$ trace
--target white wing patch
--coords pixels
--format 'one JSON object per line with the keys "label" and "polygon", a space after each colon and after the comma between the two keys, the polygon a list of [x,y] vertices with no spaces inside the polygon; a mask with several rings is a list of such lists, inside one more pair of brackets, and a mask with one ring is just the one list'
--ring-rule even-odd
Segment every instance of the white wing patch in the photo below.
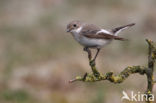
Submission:
{"label": "white wing patch", "polygon": [[112,34],[112,33],[104,29],[101,29],[101,30],[97,32],[97,34],[101,33]]}

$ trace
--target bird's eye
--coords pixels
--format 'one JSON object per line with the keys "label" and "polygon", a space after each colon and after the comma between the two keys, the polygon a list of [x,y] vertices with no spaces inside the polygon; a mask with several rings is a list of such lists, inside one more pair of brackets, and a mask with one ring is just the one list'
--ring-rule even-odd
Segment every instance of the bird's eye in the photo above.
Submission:
{"label": "bird's eye", "polygon": [[72,26],[76,27],[78,25],[75,24]]}

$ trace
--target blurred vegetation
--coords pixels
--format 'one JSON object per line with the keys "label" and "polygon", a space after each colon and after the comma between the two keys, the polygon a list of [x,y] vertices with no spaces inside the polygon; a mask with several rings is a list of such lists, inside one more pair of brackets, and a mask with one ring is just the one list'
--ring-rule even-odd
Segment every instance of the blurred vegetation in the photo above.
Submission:
{"label": "blurred vegetation", "polygon": [[135,1],[121,0],[69,0],[0,0],[0,67],[0,102],[5,103],[81,103],[93,103],[97,102],[102,103],[113,103],[112,96],[115,102],[119,103],[121,102],[122,90],[131,91],[144,91],[146,87],[146,83],[143,81],[147,78],[138,77],[140,78],[132,77],[128,78],[123,84],[117,86],[106,82],[107,83],[84,84],[80,83],[68,84],[68,81],[76,75],[83,75],[83,73],[90,70],[87,59],[87,54],[82,51],[82,47],[77,43],[75,42],[70,34],[66,33],[66,26],[70,20],[76,19],[95,24],[104,28],[107,29],[134,22],[138,25],[121,33],[122,36],[130,40],[127,42],[123,42],[115,41],[111,44],[105,47],[100,54],[97,63],[99,67],[101,72],[113,71],[118,73],[125,67],[129,65],[146,65],[147,50],[147,46],[145,42],[145,38],[149,38],[156,42],[156,16],[154,11],[156,11],[156,0],[139,0]]}
{"label": "blurred vegetation", "polygon": [[9,90],[5,90],[1,92],[0,95],[0,102],[5,103],[33,103],[33,100],[31,96],[30,98],[30,96],[26,91],[22,90],[15,90],[17,91]]}

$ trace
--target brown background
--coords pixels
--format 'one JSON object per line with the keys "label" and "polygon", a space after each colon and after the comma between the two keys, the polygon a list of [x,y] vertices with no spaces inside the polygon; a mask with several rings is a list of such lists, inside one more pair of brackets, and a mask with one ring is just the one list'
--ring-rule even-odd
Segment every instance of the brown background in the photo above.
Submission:
{"label": "brown background", "polygon": [[[97,60],[98,70],[104,73],[111,71],[118,73],[128,66],[137,65],[147,66],[147,43],[145,42],[145,38],[149,38],[156,42],[156,0],[0,0],[0,103],[121,103],[122,91],[126,91],[130,95],[131,91],[144,93],[146,89],[146,76],[135,75],[131,76],[121,84],[113,84],[107,81],[102,82],[90,83],[77,82],[69,85],[68,81],[78,75],[82,75],[86,72],[91,72],[88,63],[87,54],[83,51],[81,46],[77,43],[74,40],[70,34],[66,33],[66,26],[70,20],[81,20],[86,22],[93,23],[106,29],[110,29],[122,25],[134,22],[136,26],[130,29],[123,31],[120,36],[130,39],[128,42],[115,41],[111,44],[106,46],[101,52]],[[154,88],[154,94],[156,91],[156,85]],[[124,103],[130,103],[128,101]]]}

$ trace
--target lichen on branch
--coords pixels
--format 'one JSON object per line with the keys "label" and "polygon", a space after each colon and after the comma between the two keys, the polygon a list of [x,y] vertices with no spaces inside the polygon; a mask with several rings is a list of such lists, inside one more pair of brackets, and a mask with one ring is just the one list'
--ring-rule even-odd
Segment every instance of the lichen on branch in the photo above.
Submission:
{"label": "lichen on branch", "polygon": [[120,74],[116,75],[115,76],[113,72],[109,72],[104,75],[103,74],[99,74],[99,76],[95,76],[94,73],[90,74],[86,73],[83,77],[79,76],[75,77],[77,78],[70,81],[71,82],[79,81],[88,82],[94,82],[104,80],[109,80],[110,82],[117,83],[122,83],[125,79],[129,77],[129,75],[136,73],[138,73],[142,75],[144,75],[146,73],[146,69],[148,68],[141,66],[130,66],[132,67],[128,66],[130,67],[125,68]]}
{"label": "lichen on branch", "polygon": [[[86,51],[88,52],[89,63],[92,70],[92,73],[88,74],[90,73],[85,73],[85,75],[83,76],[78,76],[74,79],[69,81],[71,83],[77,81],[90,82],[94,82],[98,81],[107,80],[113,83],[121,83],[132,74],[138,73],[138,74],[142,75],[146,75],[147,77],[147,88],[146,93],[148,96],[149,99],[151,94],[152,94],[153,86],[156,82],[155,80],[154,82],[154,78],[153,74],[154,70],[154,65],[156,57],[156,47],[155,47],[153,42],[150,40],[146,39],[146,41],[148,44],[148,65],[147,67],[143,66],[129,66],[127,67],[121,72],[117,75],[116,76],[113,72],[109,72],[104,75],[97,70],[95,62],[91,60],[91,54],[90,50]],[[152,102],[148,100],[149,101],[145,101],[148,103],[152,103]]]}

